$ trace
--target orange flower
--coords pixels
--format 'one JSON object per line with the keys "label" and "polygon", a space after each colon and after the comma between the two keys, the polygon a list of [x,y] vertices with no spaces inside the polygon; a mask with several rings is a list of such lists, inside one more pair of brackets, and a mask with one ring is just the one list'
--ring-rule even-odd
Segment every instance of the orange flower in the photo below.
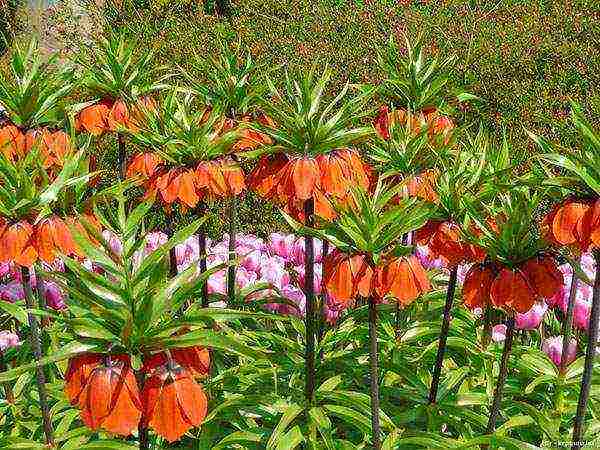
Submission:
{"label": "orange flower", "polygon": [[439,173],[436,169],[427,169],[420,174],[412,177],[408,181],[407,185],[408,195],[410,196],[419,198],[432,203],[436,203],[439,201],[439,197],[435,190]]}
{"label": "orange flower", "polygon": [[21,266],[29,267],[38,259],[38,254],[35,245],[35,235],[33,227],[27,222],[23,220],[17,223],[12,224],[8,224],[2,219],[0,219],[0,262],[8,263],[12,262]]}
{"label": "orange flower", "polygon": [[25,155],[25,137],[21,131],[14,125],[5,125],[0,127],[0,150],[8,161],[13,161],[18,157]]}
{"label": "orange flower", "polygon": [[303,217],[303,202],[309,199],[313,199],[315,203],[315,212],[322,217],[332,218],[335,213],[329,200],[342,204],[348,200],[353,186],[360,186],[367,190],[370,185],[371,169],[361,161],[359,154],[351,150],[337,150],[326,155],[320,155],[316,157],[298,156],[290,158],[284,155],[263,156],[249,177],[249,186],[268,200],[272,200],[282,206],[293,216],[297,218]]}
{"label": "orange flower", "polygon": [[163,437],[170,443],[180,439],[190,428],[199,426],[203,421],[207,412],[207,398],[202,388],[183,367],[176,365],[172,367],[161,366],[145,381],[142,393],[143,411],[143,424],[152,427],[157,434]]}
{"label": "orange flower", "polygon": [[482,260],[485,256],[483,250],[476,246],[463,242],[460,236],[459,226],[453,222],[447,221],[428,221],[425,226],[415,232],[415,239],[417,243],[428,246],[433,258],[442,258],[447,261],[448,265],[452,267],[466,261],[477,261]]}
{"label": "orange flower", "polygon": [[55,260],[59,252],[69,256],[78,254],[78,250],[73,238],[70,230],[65,222],[60,218],[56,216],[49,216],[38,223],[35,228],[35,247],[40,259],[48,263],[50,263]]}
{"label": "orange flower", "polygon": [[462,291],[463,300],[469,309],[482,308],[491,303],[490,298],[490,287],[496,275],[494,270],[490,265],[480,264],[474,264],[466,274]]}
{"label": "orange flower", "polygon": [[328,293],[334,301],[340,303],[340,306],[345,306],[359,295],[363,297],[368,297],[371,293],[371,284],[373,276],[373,271],[366,260],[365,255],[359,255],[349,256],[338,251],[334,251],[327,255],[324,260],[323,269],[325,287]]}
{"label": "orange flower", "polygon": [[[272,139],[266,134],[247,127],[247,126],[253,119],[249,116],[244,116],[240,122],[241,128],[239,131],[241,135],[238,141],[234,144],[233,148],[235,151],[252,150],[264,145],[269,145],[273,143]],[[257,122],[270,127],[274,127],[274,122],[267,116],[263,114],[259,114],[257,118]],[[230,128],[233,128],[235,125],[231,123]]]}
{"label": "orange flower", "polygon": [[[417,136],[421,131],[422,126],[427,125],[427,130],[429,138],[433,140],[441,136],[444,144],[448,144],[450,140],[452,130],[455,128],[453,121],[447,116],[440,115],[438,110],[434,107],[429,107],[411,116],[410,129]],[[373,123],[377,132],[382,138],[386,140],[390,139],[390,129],[396,123],[402,126],[407,125],[409,116],[405,110],[401,109],[389,110],[388,106],[384,105],[380,107],[378,114]]]}
{"label": "orange flower", "polygon": [[127,436],[137,429],[142,415],[141,411],[142,407],[138,386],[127,356],[123,355],[110,358],[102,364],[92,369],[85,385],[79,396],[79,406],[81,410],[81,417],[84,424],[93,430],[103,429],[108,432],[120,435]]}
{"label": "orange flower", "polygon": [[572,245],[578,247],[581,251],[585,251],[589,245],[590,230],[589,227],[590,223],[584,219],[590,217],[588,214],[591,208],[590,203],[585,201],[568,200],[563,203],[556,206],[543,220],[541,224],[541,232],[545,239],[557,245]]}
{"label": "orange flower", "polygon": [[232,160],[228,158],[222,158],[215,161],[206,161],[200,162],[196,168],[196,180],[197,186],[202,192],[202,196],[226,198],[238,195],[246,189],[244,173],[241,168]]}
{"label": "orange flower", "polygon": [[105,132],[108,128],[108,117],[110,113],[112,105],[110,101],[103,101],[84,108],[77,116],[75,126],[77,131],[81,131],[84,130],[94,136],[99,136]]}
{"label": "orange flower", "polygon": [[490,286],[490,299],[493,305],[497,307],[501,307],[521,313],[525,313],[531,309],[537,299],[537,295],[531,286],[523,273],[519,270],[514,271],[507,268],[502,268]]}
{"label": "orange flower", "polygon": [[113,131],[119,131],[123,127],[130,128],[133,132],[133,128],[130,123],[130,116],[129,109],[123,100],[118,100],[113,103],[106,120],[108,130]]}
{"label": "orange flower", "polygon": [[463,298],[466,305],[470,308],[484,307],[491,304],[495,306],[522,313],[529,311],[535,302],[541,297],[549,298],[556,294],[563,284],[563,277],[554,260],[548,256],[532,258],[514,270],[504,267],[500,267],[498,272],[494,266],[478,264],[472,266],[466,275],[463,287]]}
{"label": "orange flower", "polygon": [[553,258],[545,257],[533,258],[527,261],[522,267],[523,274],[527,277],[530,285],[536,292],[539,297],[550,298],[556,294],[564,283],[563,274],[558,268]]}
{"label": "orange flower", "polygon": [[78,405],[80,395],[86,385],[93,370],[101,365],[103,358],[101,354],[83,354],[69,359],[67,370],[65,374],[65,394],[72,405]]}
{"label": "orange flower", "polygon": [[[171,358],[182,367],[190,372],[193,377],[203,377],[209,374],[210,368],[210,354],[208,349],[198,346],[170,349]],[[168,357],[166,353],[162,352],[152,355],[144,360],[143,369],[147,374],[151,374],[158,368],[168,363]]]}
{"label": "orange flower", "polygon": [[394,297],[401,305],[405,306],[409,304],[421,295],[432,289],[426,272],[417,258],[413,255],[404,257],[397,257],[390,260],[376,270],[376,284],[375,291],[379,298],[383,298],[387,296]]}
{"label": "orange flower", "polygon": [[126,174],[127,178],[132,178],[139,176],[146,178],[151,178],[156,173],[158,168],[163,162],[161,157],[153,153],[141,153],[143,154],[138,154],[133,157],[131,162],[128,166]]}

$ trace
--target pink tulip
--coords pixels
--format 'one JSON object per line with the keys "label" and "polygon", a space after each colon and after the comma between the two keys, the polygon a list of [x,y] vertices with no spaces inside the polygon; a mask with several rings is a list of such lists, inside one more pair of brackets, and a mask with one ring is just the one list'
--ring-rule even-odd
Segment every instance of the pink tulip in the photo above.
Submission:
{"label": "pink tulip", "polygon": [[18,335],[10,331],[5,330],[0,332],[0,351],[3,352],[9,348],[13,348],[18,346],[21,344]]}
{"label": "pink tulip", "polygon": [[290,284],[290,275],[285,269],[285,261],[280,256],[271,256],[262,261],[260,269],[260,280],[271,284],[280,289],[284,286]]}
{"label": "pink tulip", "polygon": [[111,250],[117,255],[121,255],[123,250],[122,244],[120,240],[117,235],[112,232],[108,230],[104,230],[102,233],[103,238],[108,244]]}
{"label": "pink tulip", "polygon": [[239,289],[243,289],[248,287],[256,283],[258,277],[256,272],[248,270],[243,267],[239,267],[236,271],[236,287]]}
{"label": "pink tulip", "polygon": [[573,312],[573,323],[574,327],[584,330],[588,329],[590,313],[591,309],[591,302],[577,298],[576,298],[574,307]]}
{"label": "pink tulip", "polygon": [[[291,258],[294,264],[299,265],[304,264],[305,252],[305,240],[302,236],[293,243]],[[318,263],[322,262],[323,248],[323,244],[321,240],[317,239],[313,239],[314,257],[315,262]]]}
{"label": "pink tulip", "polygon": [[502,342],[505,340],[507,327],[503,324],[498,324],[493,327],[492,332],[492,340],[495,342]]}
{"label": "pink tulip", "polygon": [[432,269],[440,269],[444,267],[444,262],[441,258],[435,259],[431,257],[428,247],[426,246],[417,245],[415,251],[415,255],[419,260],[423,266],[425,268],[429,270]]}
{"label": "pink tulip", "polygon": [[0,277],[3,277],[11,273],[11,267],[9,263],[0,263]]}
{"label": "pink tulip", "polygon": [[146,244],[144,248],[144,256],[148,255],[159,248],[163,245],[168,241],[168,237],[165,233],[161,232],[151,232],[146,235]]}
{"label": "pink tulip", "polygon": [[207,282],[207,289],[209,294],[218,294],[225,295],[227,291],[227,286],[226,273],[225,269],[215,273],[210,276]]}
{"label": "pink tulip", "polygon": [[522,314],[517,312],[515,319],[515,325],[517,329],[524,330],[533,330],[537,328],[541,323],[548,308],[544,302],[537,303],[527,312]]}
{"label": "pink tulip", "polygon": [[[556,366],[560,367],[561,363],[563,342],[563,336],[556,336],[545,339],[542,345],[542,351],[547,354]],[[572,338],[569,342],[566,355],[565,368],[576,359],[577,351],[577,341]]]}
{"label": "pink tulip", "polygon": [[272,233],[270,237],[269,247],[271,252],[276,255],[287,260],[292,260],[294,253],[294,246],[296,238],[294,235],[288,234],[276,233]]}
{"label": "pink tulip", "polygon": [[261,260],[266,256],[260,251],[252,248],[240,245],[241,246],[236,247],[236,255],[241,258],[240,265],[248,270],[256,272],[260,270]]}
{"label": "pink tulip", "polygon": [[198,236],[190,236],[187,240],[180,244],[175,247],[175,252],[176,262],[179,270],[181,271],[190,266],[193,261],[197,261],[199,258],[199,253]]}
{"label": "pink tulip", "polygon": [[289,305],[280,304],[280,313],[285,314],[290,314],[297,315],[301,316],[305,314],[306,299],[304,294],[301,290],[294,286],[290,285],[285,285],[281,292],[283,297],[291,301],[297,305],[297,309]]}
{"label": "pink tulip", "polygon": [[[321,293],[322,283],[322,264],[318,263],[314,265],[314,293],[318,295]],[[302,265],[294,267],[294,269],[298,275],[298,281],[299,287],[304,288],[305,278],[305,267]]]}
{"label": "pink tulip", "polygon": [[[266,246],[263,240],[255,236],[247,234],[236,234],[236,247],[240,246],[252,249],[261,252],[266,250]],[[223,239],[224,242],[228,242],[228,235],[225,235]]]}
{"label": "pink tulip", "polygon": [[49,307],[56,310],[60,310],[66,308],[65,297],[59,286],[52,282],[44,282],[42,290],[46,304]]}
{"label": "pink tulip", "polygon": [[23,300],[25,296],[23,287],[21,283],[16,281],[12,281],[4,285],[0,285],[0,300],[7,301],[13,303],[16,301]]}

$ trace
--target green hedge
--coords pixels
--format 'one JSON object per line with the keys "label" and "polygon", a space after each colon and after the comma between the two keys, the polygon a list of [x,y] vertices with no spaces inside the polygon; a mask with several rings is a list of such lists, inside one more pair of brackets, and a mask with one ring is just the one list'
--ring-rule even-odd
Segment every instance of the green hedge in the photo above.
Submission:
{"label": "green hedge", "polygon": [[[336,72],[336,88],[347,79],[353,82],[375,82],[382,77],[374,63],[375,49],[385,43],[391,33],[399,35],[403,30],[414,36],[422,32],[431,51],[444,55],[454,54],[459,58],[452,82],[481,97],[483,102],[460,111],[459,122],[475,127],[480,123],[497,135],[505,128],[515,148],[524,152],[532,151],[533,147],[523,131],[523,127],[568,145],[575,144],[574,135],[566,119],[569,97],[581,102],[591,117],[600,118],[600,3],[596,0],[535,1],[515,0],[459,0],[415,1],[409,6],[402,6],[403,0],[349,0],[237,0],[233,2],[233,15],[227,19],[205,14],[203,6],[197,1],[130,0],[128,11],[105,11],[108,27],[125,31],[146,45],[157,46],[160,64],[188,66],[193,54],[204,55],[217,51],[222,40],[233,42],[240,40],[261,63],[304,71],[315,63],[319,68],[329,64]],[[251,196],[242,207],[241,218],[243,229],[265,233],[281,225],[280,219],[272,209]],[[220,222],[216,215],[211,221],[212,234],[220,234]]]}

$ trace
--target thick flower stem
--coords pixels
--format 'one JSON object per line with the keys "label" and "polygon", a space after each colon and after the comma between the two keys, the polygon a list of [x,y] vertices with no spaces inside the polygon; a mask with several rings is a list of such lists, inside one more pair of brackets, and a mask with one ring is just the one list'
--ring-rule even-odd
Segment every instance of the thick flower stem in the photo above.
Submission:
{"label": "thick flower stem", "polygon": [[[315,360],[315,310],[314,287],[314,244],[312,236],[305,236],[305,270],[304,291],[306,299],[306,315],[305,319],[306,337],[306,351],[305,355],[306,365],[306,383],[305,394],[308,405],[314,405],[314,393],[316,381]],[[314,201],[310,199],[304,202],[304,211],[306,226],[312,228],[314,219]]]}
{"label": "thick flower stem", "polygon": [[506,381],[508,373],[508,361],[511,351],[514,337],[515,323],[514,317],[510,317],[507,321],[506,337],[505,338],[497,383],[494,391],[494,395],[489,417],[487,428],[487,433],[490,434],[494,432],[500,409],[504,385]]}
{"label": "thick flower stem", "polygon": [[[148,430],[146,426],[144,426],[141,419],[138,425],[138,429],[139,449],[142,450],[150,450]],[[144,385],[145,381],[145,374],[141,371],[136,371],[135,375],[140,391],[143,390]]]}
{"label": "thick flower stem", "polygon": [[117,154],[118,159],[119,175],[121,180],[125,180],[126,176],[126,166],[127,162],[125,144],[123,135],[120,133],[117,134],[118,150],[118,156]]}
{"label": "thick flower stem", "polygon": [[379,393],[378,370],[378,355],[377,332],[377,310],[374,298],[370,296],[369,301],[369,328],[370,350],[370,383],[371,403],[372,425],[372,441],[374,450],[378,450],[381,448],[380,435],[379,410]]}
{"label": "thick flower stem", "polygon": [[447,292],[442,325],[439,340],[438,349],[435,366],[434,367],[431,386],[429,396],[429,404],[432,404],[436,402],[443,361],[446,348],[447,339],[450,325],[450,315],[453,304],[455,291],[457,280],[457,266],[455,266],[451,269]]}
{"label": "thick flower stem", "polygon": [[235,290],[236,268],[233,264],[236,256],[235,250],[236,234],[236,226],[235,226],[237,202],[235,196],[231,196],[228,212],[229,216],[229,240],[228,244],[229,258],[229,263],[227,281],[227,291],[229,304],[232,305],[235,303]]}
{"label": "thick flower stem", "polygon": [[573,321],[575,300],[578,284],[578,279],[574,271],[573,271],[569,294],[567,310],[562,329],[563,341],[560,365],[560,373],[563,374],[566,368],[566,358],[571,337]]}
{"label": "thick flower stem", "polygon": [[572,442],[573,442],[572,450],[575,450],[583,447],[582,436],[583,438],[583,425],[587,410],[587,404],[589,399],[592,377],[593,367],[600,323],[600,249],[594,250],[594,256],[596,264],[596,272],[593,290],[593,297],[591,311],[588,326],[588,342],[586,352],[584,367],[577,410],[574,423]]}
{"label": "thick flower stem", "polygon": [[[39,362],[42,358],[42,352],[39,331],[38,319],[32,314],[28,312],[28,319],[30,330],[30,339],[35,361],[37,362],[36,371],[36,378],[40,407],[42,414],[43,424],[43,428],[45,436],[45,441],[48,446],[54,447],[53,428],[50,416],[50,411],[45,383],[45,377],[43,369]],[[26,304],[29,309],[34,309],[38,307],[34,302],[30,284],[30,273],[28,267],[22,267],[21,270],[23,289],[24,289]]]}
{"label": "thick flower stem", "polygon": [[[169,250],[169,274],[171,278],[175,277],[177,274],[177,266],[176,247],[174,247]],[[171,238],[175,233],[175,222],[170,214],[167,218],[168,224],[168,233],[170,232]]]}

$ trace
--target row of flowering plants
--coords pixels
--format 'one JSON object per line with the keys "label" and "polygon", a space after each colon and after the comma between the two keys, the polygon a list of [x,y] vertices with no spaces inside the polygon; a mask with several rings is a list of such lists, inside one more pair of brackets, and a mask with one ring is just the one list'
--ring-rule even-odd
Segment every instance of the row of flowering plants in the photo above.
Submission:
{"label": "row of flowering plants", "polygon": [[[421,43],[401,49],[393,40],[378,53],[378,64],[387,77],[379,86],[346,86],[330,96],[331,70],[284,74],[280,84],[270,71],[227,47],[215,58],[194,61],[188,69],[155,67],[153,51],[111,35],[74,66],[40,58],[35,45],[12,51],[11,74],[0,76],[0,277],[0,384],[2,448],[173,448],[252,449],[539,448],[572,439],[573,449],[592,442],[600,432],[597,347],[600,316],[600,168],[600,138],[574,104],[572,119],[582,138],[578,151],[566,151],[530,133],[539,150],[532,161],[520,156],[505,139],[498,143],[483,131],[466,131],[451,117],[459,104],[477,98],[448,88],[453,59],[428,58]],[[273,233],[268,239],[237,233],[237,204],[249,192],[277,206],[294,234]],[[225,203],[228,234],[214,243],[207,235],[206,218]],[[107,140],[117,146],[116,170],[96,170]],[[158,211],[168,219],[162,229],[156,227]],[[83,90],[89,97],[75,104],[72,97]],[[180,226],[174,215],[186,216],[188,225]]]}

